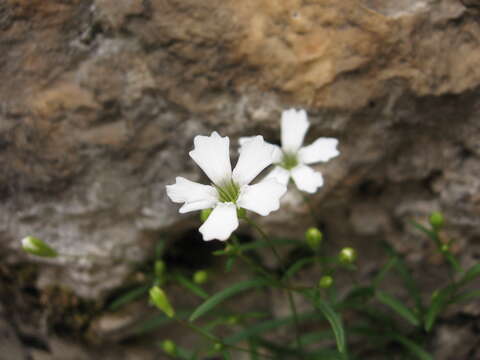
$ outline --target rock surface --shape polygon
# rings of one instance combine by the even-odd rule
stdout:
[[[423,243],[403,228],[408,217],[425,218],[430,211],[440,209],[446,213],[450,232],[460,239],[457,249],[466,265],[480,258],[480,97],[480,16],[457,0],[396,1],[392,0],[240,0],[51,0],[4,0],[0,5],[0,195],[0,245],[3,261],[10,264],[31,261],[19,249],[19,238],[32,234],[46,240],[66,256],[40,263],[38,285],[64,284],[84,298],[101,298],[124,281],[136,263],[148,258],[159,234],[169,231],[173,240],[194,225],[169,202],[164,189],[178,174],[198,181],[200,172],[188,157],[194,135],[217,131],[232,138],[260,133],[269,141],[278,142],[280,111],[293,106],[307,109],[312,123],[308,141],[321,135],[339,137],[341,156],[322,167],[327,185],[313,198],[330,237],[340,244],[348,238],[368,257],[368,240],[383,237],[408,254],[411,262],[431,262]],[[302,220],[306,211],[292,193],[286,200],[291,211],[283,210],[266,220],[272,225],[294,216]]]

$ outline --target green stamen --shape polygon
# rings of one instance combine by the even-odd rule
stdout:
[[[220,202],[225,202],[223,203],[229,202],[236,203],[240,193],[240,189],[238,185],[234,182],[230,180],[226,182],[221,186],[216,186],[215,184],[215,187],[218,193]]]
[[[293,168],[298,165],[297,153],[287,153],[285,152],[284,151],[282,160],[279,165],[287,170],[291,170]]]

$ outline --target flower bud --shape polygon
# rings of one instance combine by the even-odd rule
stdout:
[[[35,237],[32,236],[28,236],[21,240],[23,250],[31,254],[42,257],[54,257],[59,256],[57,252],[43,241]]]
[[[202,222],[204,222],[206,221],[213,210],[212,208],[207,208],[209,209],[203,209],[200,213],[200,218]]]
[[[217,344],[216,342],[213,346],[213,350],[217,352],[218,352],[222,351],[224,347],[222,343],[217,342]]]
[[[165,271],[166,267],[165,263],[161,260],[157,260],[156,262],[155,260],[154,269],[155,275],[157,278],[161,278],[163,275]]]
[[[239,320],[238,316],[232,315],[228,317],[226,322],[230,325],[234,325],[238,324]]]
[[[444,253],[448,252],[449,250],[450,252],[450,245],[446,243],[443,243],[440,247],[440,251]]]
[[[173,357],[176,353],[177,349],[176,345],[172,340],[168,339],[165,339],[161,344],[161,346],[164,352],[169,355]]]
[[[305,236],[308,246],[313,250],[317,250],[322,242],[323,236],[322,232],[317,228],[315,227],[311,227],[305,232]]]
[[[155,306],[166,314],[170,318],[174,317],[175,313],[175,312],[169,301],[167,296],[163,290],[158,286],[155,286],[150,289],[149,295],[150,293],[150,299]]]
[[[319,281],[319,287],[323,288],[327,288],[331,287],[334,281],[332,277],[328,275],[324,275],[326,276],[322,276]]]
[[[443,227],[444,223],[444,218],[441,212],[434,212],[430,215],[429,219],[430,225],[436,230],[437,230]]]
[[[208,272],[204,270],[199,270],[195,272],[193,276],[193,280],[196,284],[200,285],[205,283],[208,279]]]
[[[357,257],[356,251],[352,248],[350,247],[346,247],[341,250],[339,255],[339,259],[341,263],[346,265],[354,263]]]

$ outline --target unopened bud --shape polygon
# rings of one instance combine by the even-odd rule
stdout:
[[[450,251],[450,245],[446,243],[442,244],[440,248],[441,252],[447,253],[446,252]]]
[[[238,316],[232,315],[227,318],[227,323],[230,325],[234,325],[238,324],[239,320]]]
[[[322,276],[319,281],[319,286],[322,288],[327,288],[331,287],[334,281],[332,277],[328,275],[324,275],[326,276]]]
[[[21,240],[23,250],[31,254],[42,257],[54,257],[59,256],[57,252],[43,241],[35,237],[32,236],[28,236]]]
[[[208,272],[204,270],[199,270],[195,272],[193,276],[193,280],[195,283],[200,285],[205,283],[208,279]]]
[[[429,221],[432,227],[436,230],[437,230],[443,227],[444,223],[444,218],[441,212],[433,212],[430,216]]]
[[[308,245],[312,250],[317,250],[321,243],[323,238],[323,234],[322,233],[318,228],[314,227],[310,227],[305,233],[305,237]]]
[[[165,313],[168,317],[172,318],[175,314],[175,312],[169,301],[167,296],[163,290],[158,286],[155,286],[150,289],[149,295],[150,293],[150,298],[153,304],[159,309]]]
[[[202,222],[204,222],[206,221],[213,210],[214,209],[209,208],[207,209],[203,209],[200,213],[200,218]]]
[[[356,251],[353,248],[349,247],[345,247],[347,248],[343,248],[340,252],[339,257],[340,262],[344,264],[350,264],[354,263],[357,257]]]
[[[172,340],[168,339],[165,339],[161,344],[161,346],[164,352],[169,355],[174,356],[176,353],[177,349],[176,345]]]
[[[213,345],[213,350],[217,352],[218,352],[222,351],[224,347],[222,343],[218,343],[218,342]]]

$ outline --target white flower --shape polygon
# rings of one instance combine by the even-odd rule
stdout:
[[[195,136],[194,141],[194,149],[188,154],[205,173],[212,182],[212,185],[205,185],[190,181],[182,177],[177,177],[175,184],[167,186],[167,194],[173,202],[184,203],[178,212],[183,213],[198,210],[214,208],[208,218],[199,229],[206,241],[215,239],[222,240],[227,240],[238,225],[237,209],[243,208],[265,216],[279,208],[279,200],[286,191],[286,186],[272,178],[253,185],[248,185],[260,172],[272,163],[275,150],[271,145],[265,143],[262,136],[257,136],[250,138],[249,142],[242,147],[238,161],[232,172],[229,153],[229,138],[220,136],[216,131],[209,136]]]
[[[310,193],[314,193],[317,189],[323,185],[323,175],[307,165],[319,162],[326,162],[332,158],[339,155],[339,151],[337,150],[338,140],[334,138],[321,137],[308,146],[302,147],[303,141],[309,126],[305,110],[300,110],[290,109],[282,112],[281,127],[281,137],[282,147],[272,144],[268,144],[275,149],[274,162],[277,166],[267,175],[266,179],[274,178],[281,183],[287,185],[290,178],[292,178],[298,188],[303,191]],[[253,137],[240,138],[240,144],[242,148],[252,141]]]

